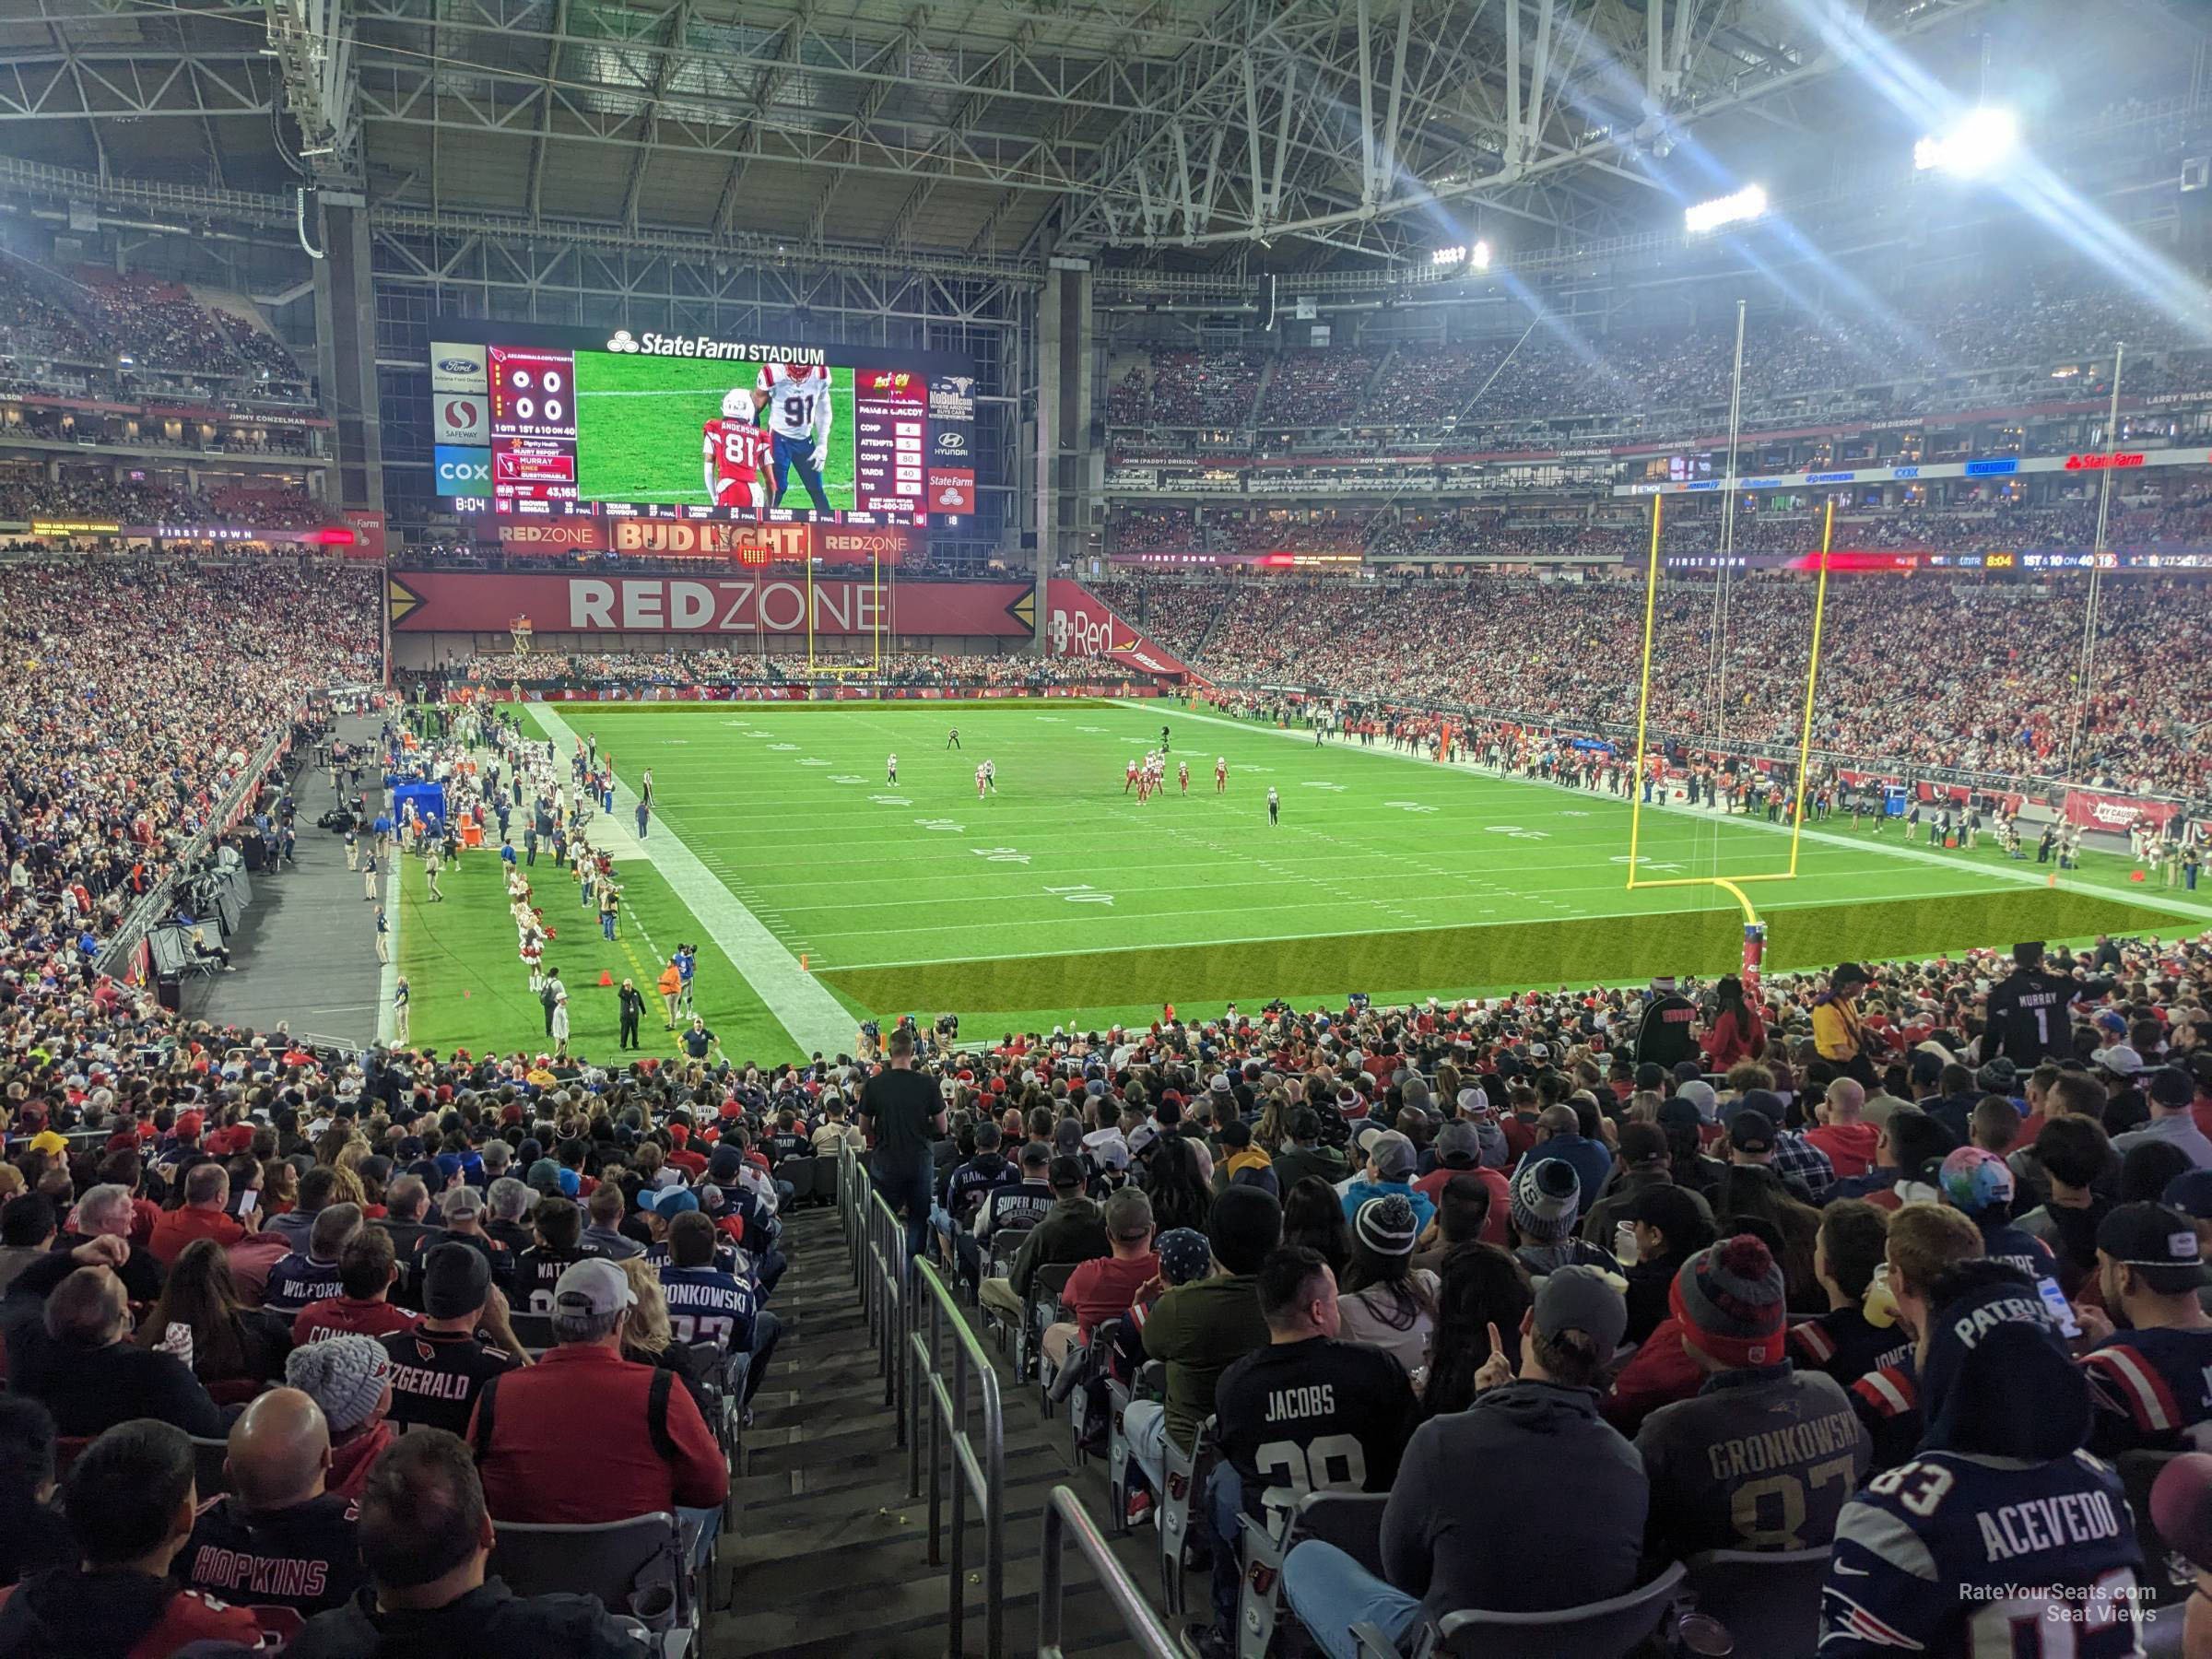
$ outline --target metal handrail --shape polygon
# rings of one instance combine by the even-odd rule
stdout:
[[[892,1411],[898,1443],[905,1443],[908,1417],[900,1392],[906,1380],[900,1347],[910,1324],[905,1291],[907,1253],[906,1230],[872,1182],[867,1182],[862,1198],[862,1218],[865,1233],[865,1253],[861,1271],[864,1300],[885,1387],[884,1408]]]
[[[940,1276],[926,1260],[913,1258],[908,1282],[915,1290],[914,1315],[926,1301],[929,1321],[925,1336],[916,1316],[908,1335],[911,1371],[907,1391],[910,1495],[922,1496],[922,1405],[925,1388],[930,1403],[928,1443],[929,1563],[948,1565],[947,1651],[962,1653],[968,1503],[971,1497],[982,1507],[984,1529],[982,1579],[985,1618],[984,1659],[1002,1659],[1004,1653],[1004,1592],[1005,1428],[999,1380],[989,1357]],[[956,1477],[952,1482],[949,1564],[941,1553],[943,1477],[947,1441]],[[969,1426],[971,1381],[980,1386],[983,1441],[980,1457]],[[947,1326],[953,1334],[949,1388],[941,1363]]]
[[[1065,1659],[1061,1643],[1065,1591],[1065,1547],[1070,1535],[1089,1565],[1127,1633],[1148,1659],[1175,1659],[1181,1649],[1111,1550],[1079,1498],[1071,1488],[1064,1485],[1052,1488],[1043,1515],[1040,1586],[1038,1597],[1038,1659]]]

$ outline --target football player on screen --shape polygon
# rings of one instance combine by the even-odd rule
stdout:
[[[765,470],[771,436],[758,425],[758,398],[742,388],[733,388],[723,397],[721,417],[703,422],[704,476],[711,505],[759,513],[767,504]]]
[[[832,421],[830,371],[824,367],[767,362],[759,371],[754,395],[755,405],[767,408],[772,441],[773,504],[782,505],[791,472],[796,471],[817,512],[828,515],[831,511],[822,485],[821,471],[827,461]]]

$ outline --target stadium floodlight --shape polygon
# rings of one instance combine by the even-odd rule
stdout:
[[[1756,219],[1766,212],[1768,204],[1766,193],[1760,185],[1750,184],[1730,194],[1693,205],[1685,211],[1685,232],[1689,235],[1701,234],[1730,224]]]
[[[1968,179],[1984,175],[2008,158],[2018,146],[2020,135],[2018,118],[2009,109],[1985,105],[1970,111],[1942,134],[1924,136],[1914,146],[1915,167],[1921,171],[1942,170]]]
[[[1470,246],[1459,245],[1437,249],[1431,252],[1431,265],[1441,267],[1463,265],[1474,271],[1487,271],[1491,262],[1491,250],[1487,241],[1477,241]]]

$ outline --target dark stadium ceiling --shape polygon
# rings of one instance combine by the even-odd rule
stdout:
[[[0,156],[130,181],[288,192],[304,171],[394,213],[710,235],[982,255],[1093,254],[1107,262],[1296,267],[1404,259],[1480,234],[1504,248],[1542,247],[1678,221],[1684,200],[1837,163],[1869,131],[1894,138],[1869,66],[1900,52],[1970,100],[1991,71],[2064,75],[2100,102],[2200,76],[2206,6],[2190,0],[270,0],[266,6],[147,0],[0,0]]]

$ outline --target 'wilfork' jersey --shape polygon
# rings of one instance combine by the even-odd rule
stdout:
[[[724,482],[748,483],[756,480],[765,461],[771,443],[770,434],[751,421],[716,418],[703,423],[703,448],[705,458],[713,465],[717,490]]]
[[[768,409],[773,432],[794,439],[811,438],[819,425],[826,428],[829,417],[830,382],[827,369],[771,363],[761,366],[755,389],[769,394]]]

